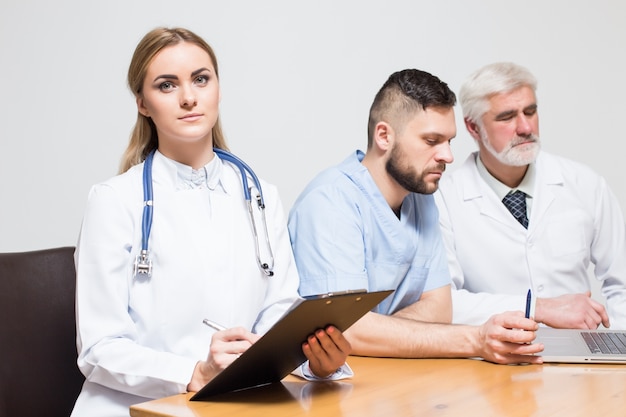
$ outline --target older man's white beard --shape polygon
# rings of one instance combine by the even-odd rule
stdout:
[[[486,135],[481,135],[481,140],[486,149],[500,162],[503,164],[511,166],[524,166],[534,162],[537,157],[541,147],[540,140],[537,135],[532,134],[528,137],[523,137],[517,136],[500,152],[498,152],[493,148]],[[533,140],[533,144],[527,144],[522,148],[515,146],[529,140]]]

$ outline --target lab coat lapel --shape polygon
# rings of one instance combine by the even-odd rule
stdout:
[[[547,213],[550,207],[554,202],[555,198],[554,189],[555,186],[562,186],[564,183],[564,179],[560,171],[554,168],[555,164],[548,155],[542,152],[536,160],[536,165],[535,192],[533,196],[531,215],[529,222],[529,229],[532,230],[539,227],[545,227],[542,223],[548,219]]]
[[[476,166],[475,158],[468,158],[464,164],[460,169],[462,175],[458,176],[462,182],[463,198],[464,202],[468,203],[472,202],[484,217],[485,216],[497,222],[508,226],[518,228],[519,224],[498,198],[495,193],[483,179],[481,178]]]

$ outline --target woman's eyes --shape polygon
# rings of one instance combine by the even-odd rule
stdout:
[[[171,81],[164,81],[157,85],[160,91],[167,92],[173,90],[177,87],[175,83]],[[203,86],[208,84],[210,79],[208,75],[197,75],[193,80],[194,84],[198,85]]]
[[[200,75],[196,77],[195,81],[197,84],[201,84],[203,85],[208,83],[209,79],[210,78],[206,75]]]
[[[166,81],[159,84],[159,89],[162,91],[169,91],[174,88],[174,84],[168,81]]]

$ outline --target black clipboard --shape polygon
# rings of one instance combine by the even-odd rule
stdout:
[[[392,290],[369,292],[362,290],[350,290],[350,291],[313,296],[304,298],[295,303],[287,313],[256,342],[238,358],[189,399],[193,401],[206,401],[212,396],[259,386],[280,381],[306,360],[302,348],[302,344],[310,334],[321,328],[332,325],[344,331],[394,291]]]

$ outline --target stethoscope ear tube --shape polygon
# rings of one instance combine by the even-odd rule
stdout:
[[[253,234],[255,242],[255,250],[257,263],[261,271],[267,276],[273,276],[273,270],[274,260],[270,242],[265,213],[265,205],[260,181],[252,169],[242,160],[236,156],[222,149],[214,148],[214,152],[223,159],[233,164],[240,170],[244,195],[247,202],[248,210]],[[261,213],[265,239],[269,254],[270,263],[265,263],[261,260],[259,239],[256,226],[256,222],[253,215],[252,204],[251,190],[248,185],[247,174],[249,174],[253,181],[255,186],[259,190],[256,198],[259,209]]]
[[[269,236],[265,214],[265,207],[262,202],[262,198],[259,190],[257,197],[257,202],[262,218],[262,222],[264,229],[264,235],[269,254],[270,264],[262,262],[260,252],[259,240],[252,208],[252,204],[250,200],[247,201],[249,215],[251,222],[255,243],[255,250],[257,262],[260,269],[265,275],[269,277],[273,276],[273,270],[274,260],[269,238]]]

